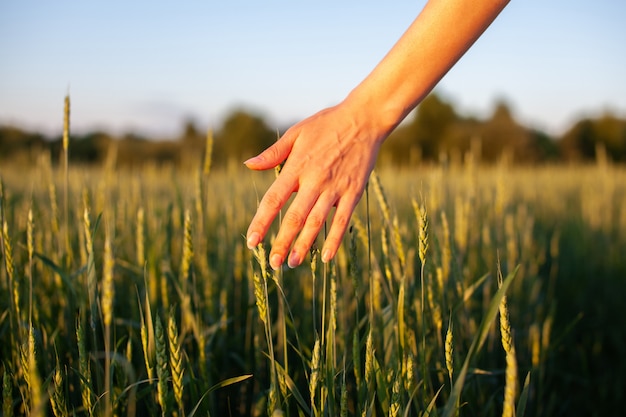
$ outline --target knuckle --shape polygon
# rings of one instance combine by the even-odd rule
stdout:
[[[288,227],[297,229],[301,228],[304,223],[304,217],[299,213],[295,211],[291,210],[292,211],[288,211],[283,219],[283,224]]]
[[[333,229],[337,228],[336,229],[341,232],[345,230],[350,220],[350,216],[347,216],[343,214],[338,213],[333,219],[332,223]]]
[[[319,231],[323,225],[326,219],[325,217],[318,214],[311,213],[308,217],[306,222],[307,226],[315,230],[315,231]]]
[[[280,195],[272,191],[268,191],[265,195],[262,200],[261,205],[273,211],[277,211],[281,209],[284,204],[283,200]]]

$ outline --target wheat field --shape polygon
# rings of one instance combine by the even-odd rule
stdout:
[[[209,160],[190,161],[185,170],[170,166],[149,166],[133,170],[116,170],[114,161],[98,168],[52,164],[50,155],[41,154],[33,167],[2,166],[0,172],[1,241],[0,308],[2,415],[107,416],[175,415],[248,416],[516,416],[598,415],[616,411],[622,391],[626,332],[618,317],[626,269],[626,170],[603,161],[591,166],[514,167],[505,161],[495,166],[428,166],[402,170],[380,167],[372,177],[335,261],[323,265],[315,247],[301,267],[273,272],[267,265],[271,236],[252,252],[246,248],[244,234],[258,201],[276,173],[247,173],[242,166],[211,172]]]

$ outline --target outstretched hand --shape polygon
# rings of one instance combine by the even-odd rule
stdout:
[[[247,231],[247,244],[250,249],[256,247],[266,235],[273,221],[293,193],[298,193],[284,215],[270,253],[270,266],[277,270],[286,261],[291,268],[300,265],[327,219],[333,207],[335,207],[330,228],[321,252],[323,262],[327,262],[335,256],[354,210],[363,193],[366,184],[375,163],[384,134],[374,134],[377,130],[368,125],[368,120],[359,120],[355,113],[342,104],[321,111],[290,128],[277,142],[258,155],[246,161],[244,165],[253,170],[271,169],[284,162],[281,172],[263,197]]]
[[[506,5],[509,0],[449,0],[445,1],[428,1],[423,10],[389,52],[367,77],[355,88],[341,104],[324,110],[293,126],[273,145],[257,156],[244,162],[249,168],[257,170],[270,169],[284,162],[282,171],[263,197],[247,232],[247,246],[253,249],[265,237],[272,222],[294,192],[297,194],[284,217],[270,253],[270,266],[276,270],[286,261],[291,268],[300,265],[334,206],[335,208],[330,228],[322,249],[322,259],[325,263],[335,256],[354,209],[362,195],[382,142],[404,117],[415,107],[474,42]]]

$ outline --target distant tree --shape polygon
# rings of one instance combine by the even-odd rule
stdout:
[[[555,161],[559,160],[561,157],[560,149],[558,143],[555,139],[544,132],[536,130],[531,130],[530,133],[532,139],[533,145],[537,151],[537,162]]]
[[[28,132],[12,126],[0,126],[0,152],[4,157],[11,153],[31,147],[43,145],[45,140],[41,134]]]
[[[427,96],[416,109],[415,118],[408,128],[413,139],[420,147],[424,158],[436,160],[439,158],[439,154],[444,150],[445,137],[451,128],[459,119],[452,105],[444,100],[438,95],[434,93]]]
[[[516,122],[508,105],[505,102],[501,101],[496,104],[493,115],[481,126],[479,135],[482,143],[482,159],[491,162],[498,160],[505,153],[511,155],[516,162],[532,162],[537,161],[540,157],[540,152],[531,133],[528,129]]]
[[[234,159],[240,161],[242,161],[262,151],[276,141],[277,135],[275,131],[269,128],[264,120],[261,116],[252,114],[242,110],[237,110],[230,114],[225,120],[221,128],[216,134],[215,145],[214,160],[218,163]]]
[[[12,126],[0,126],[0,160],[9,160],[16,162],[28,163],[33,162],[39,153],[48,147],[48,144],[43,136],[39,133],[28,132]]]
[[[195,144],[199,142],[203,143],[204,135],[197,127],[195,120],[189,118],[184,121],[182,134],[180,138],[185,144]]]
[[[438,161],[440,152],[445,151],[446,137],[450,132],[450,130],[459,120],[453,106],[435,93],[430,93],[418,106],[408,121],[396,129],[390,136],[381,152],[381,159],[386,163],[391,163],[398,165],[414,164],[423,160]]]
[[[561,137],[560,145],[564,158],[569,161],[591,161],[595,159],[597,150],[599,145],[605,149],[607,154],[608,158],[616,162],[622,162],[626,161],[626,120],[619,118],[612,114],[608,113],[596,119],[584,119],[579,121]]]
[[[71,161],[89,164],[102,162],[106,156],[110,141],[112,140],[108,134],[101,132],[92,132],[82,136],[71,138],[70,145],[70,157]]]
[[[626,120],[621,119],[610,113],[606,113],[598,119],[593,122],[593,129],[594,137],[597,143],[604,146],[608,155],[611,160],[623,162],[626,161]]]

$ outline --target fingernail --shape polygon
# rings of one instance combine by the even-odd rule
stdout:
[[[244,160],[244,165],[247,165],[251,163],[256,163],[261,161],[261,158],[259,156],[255,156],[255,157],[250,158],[245,161]]]
[[[253,232],[248,236],[247,241],[247,246],[249,249],[253,249],[258,245],[260,241],[260,237],[259,233],[255,232]]]
[[[331,258],[331,254],[330,250],[326,249],[324,249],[322,255],[322,261],[323,263],[327,263]]]
[[[293,268],[297,267],[300,263],[300,259],[298,255],[295,251],[292,251],[292,252],[288,260],[288,266],[293,269]]]
[[[278,254],[275,254],[271,256],[270,261],[270,266],[275,270],[279,270],[281,266],[283,261],[282,257]]]

